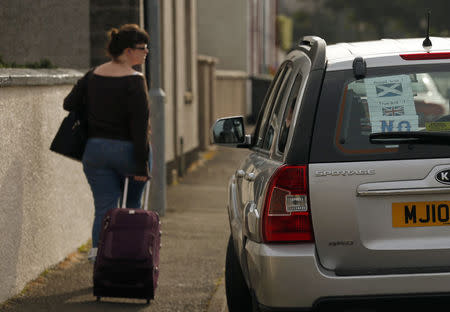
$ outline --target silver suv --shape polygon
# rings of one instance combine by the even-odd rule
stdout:
[[[316,37],[305,37],[296,49],[289,54],[275,76],[266,96],[253,134],[245,134],[243,116],[218,119],[212,129],[212,139],[215,144],[251,149],[250,153],[229,181],[228,213],[231,231],[226,260],[226,291],[229,311],[298,311],[330,307],[335,310],[357,307],[391,307],[395,304],[422,306],[427,310],[430,304],[449,302],[450,293],[450,120],[448,99],[450,92],[450,38],[432,38],[432,50],[422,48],[422,39],[385,40],[327,45],[323,39]]]

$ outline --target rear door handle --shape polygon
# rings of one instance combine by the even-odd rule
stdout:
[[[245,177],[244,178],[249,181],[255,181],[256,176],[255,173],[252,172],[250,173],[245,174]]]

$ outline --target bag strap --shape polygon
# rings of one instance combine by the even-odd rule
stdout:
[[[82,79],[82,98],[80,110],[80,115],[84,117],[86,113],[87,105],[87,97],[88,87],[88,83],[92,76],[93,72],[94,71],[96,67],[93,67],[86,73]]]

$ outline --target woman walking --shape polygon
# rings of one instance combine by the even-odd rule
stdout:
[[[108,52],[112,60],[101,65],[86,75],[83,79],[87,79],[85,94],[80,95],[83,91],[79,82],[64,101],[64,108],[69,111],[75,109],[72,99],[78,96],[85,96],[86,111],[88,122],[88,139],[82,161],[83,168],[94,197],[95,214],[92,232],[92,248],[87,256],[90,261],[95,261],[97,250],[102,219],[108,210],[117,207],[123,188],[124,179],[128,174],[135,177],[130,180],[126,208],[141,208],[141,197],[145,184],[151,172],[151,147],[149,141],[149,102],[145,79],[141,73],[134,70],[133,66],[143,64],[149,51],[147,47],[149,36],[144,30],[133,24],[127,24],[117,29],[113,28],[109,33]]]

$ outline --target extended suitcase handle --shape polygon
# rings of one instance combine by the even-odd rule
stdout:
[[[146,210],[148,209],[148,201],[150,189],[150,182],[151,176],[149,176],[147,181],[144,183],[146,183],[145,187],[144,202],[143,209]],[[127,195],[128,193],[129,176],[126,176],[125,178],[123,198],[122,203],[122,207],[120,208],[126,208]]]

